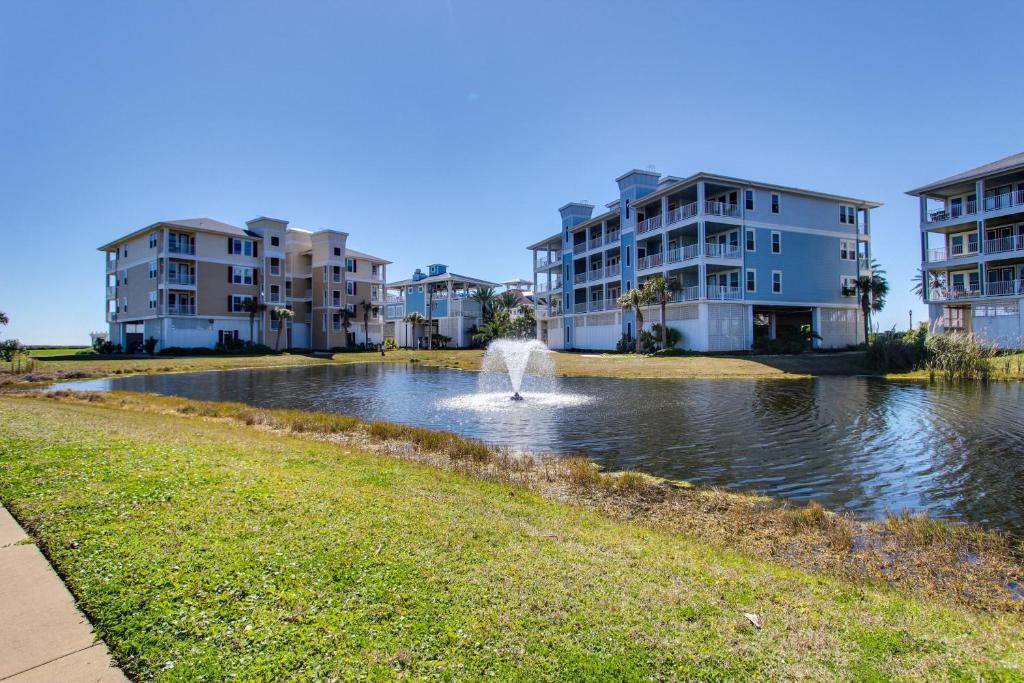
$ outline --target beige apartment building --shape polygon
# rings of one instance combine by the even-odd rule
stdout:
[[[212,347],[233,339],[264,344],[273,348],[305,348],[328,349],[383,341],[383,308],[387,260],[348,248],[348,233],[335,230],[309,231],[288,226],[288,221],[262,217],[247,221],[244,228],[205,218],[157,222],[99,247],[106,255],[106,313],[111,341],[128,351],[152,337],[157,340],[157,350],[170,347]],[[274,308],[289,308],[295,316],[283,325],[270,314]],[[249,313],[252,300],[258,303],[256,314]]]

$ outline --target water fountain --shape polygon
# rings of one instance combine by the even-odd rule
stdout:
[[[492,342],[487,349],[482,364],[482,373],[506,373],[512,389],[511,400],[520,401],[524,399],[520,392],[524,377],[528,370],[532,370],[534,374],[548,378],[554,374],[547,347],[538,340],[499,339]]]

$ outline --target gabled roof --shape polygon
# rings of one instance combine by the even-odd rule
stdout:
[[[529,250],[542,248],[546,247],[553,242],[560,244],[561,237],[561,233],[556,233],[549,237],[539,241],[526,247]]]
[[[118,238],[98,248],[101,251],[106,251],[118,244],[136,237],[155,228],[163,226],[176,227],[184,229],[210,232],[241,237],[245,236],[258,237],[260,235],[239,227],[204,217],[202,218],[181,219],[157,222]]]
[[[409,279],[388,283],[387,287],[398,287],[411,285],[428,284],[457,280],[469,284],[484,286],[497,287],[498,283],[491,282],[475,278],[464,276],[449,272],[441,274],[427,277],[417,280]]]
[[[989,175],[1024,168],[1024,151],[1004,158],[954,175],[907,192],[910,195],[917,195],[947,186],[979,179]]]
[[[351,249],[346,246],[345,251],[346,256],[350,256],[354,258],[358,258],[384,264],[391,264],[392,262],[382,258]]]
[[[709,180],[731,185],[749,186],[774,190],[791,194],[801,195],[851,204],[860,207],[874,209],[883,205],[879,202],[851,197],[762,182],[699,171],[692,175],[667,185],[662,185],[654,191],[631,202],[635,206],[643,206],[656,199],[689,185],[695,184],[698,180]]]

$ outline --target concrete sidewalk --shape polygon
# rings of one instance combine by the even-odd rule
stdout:
[[[95,638],[88,620],[79,612],[70,593],[45,558],[7,511],[0,505],[0,683],[52,682],[73,683],[110,683],[127,681],[121,671],[114,665],[104,644]]]

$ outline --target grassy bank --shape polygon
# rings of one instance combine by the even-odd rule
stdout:
[[[242,679],[395,677],[595,680],[758,678],[875,679],[1016,678],[1024,664],[1020,614],[993,599],[984,611],[967,605],[968,594],[896,591],[869,577],[842,579],[828,574],[829,556],[859,538],[862,530],[818,509],[789,510],[758,499],[668,485],[637,475],[603,475],[583,460],[529,463],[453,436],[347,418],[133,395],[98,397],[8,397],[0,400],[0,498],[41,542],[117,658],[135,677],[172,680],[219,679],[235,673]],[[976,565],[1009,561],[997,541],[936,525],[892,520],[890,532],[926,556],[931,545],[975,544]],[[772,526],[780,548],[818,539],[819,570],[763,560],[772,544],[758,526]],[[694,530],[717,525],[715,543]],[[653,524],[624,521],[630,517],[653,519]]]

